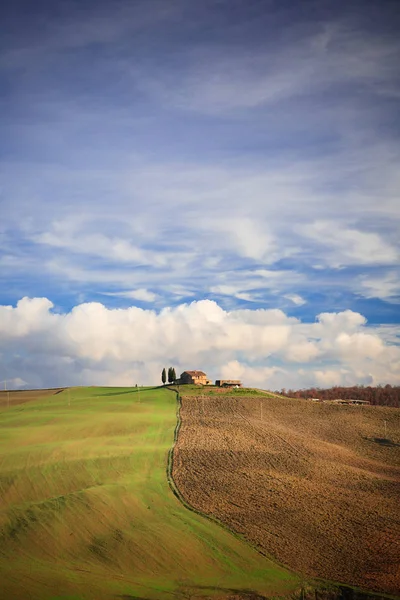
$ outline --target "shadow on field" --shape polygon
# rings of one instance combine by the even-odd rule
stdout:
[[[208,586],[192,586],[188,585],[180,588],[175,592],[170,594],[181,600],[194,600],[200,598],[203,600],[207,600],[208,596],[203,596],[206,591],[223,593],[227,600],[269,600],[268,598],[257,593],[251,590]],[[127,594],[124,594],[115,596],[121,600],[147,600],[144,598]]]
[[[372,438],[368,438],[367,436],[366,440],[376,443],[382,446],[399,447],[400,443],[393,442],[393,441],[387,438],[376,438],[378,437]]]
[[[380,595],[373,592],[365,592],[345,586],[321,586],[313,587],[303,588],[297,593],[289,597],[293,600],[297,599],[299,600],[387,600],[395,597],[391,596]],[[224,594],[225,600],[270,600],[270,597],[266,597],[248,589],[216,587],[210,586],[192,586],[188,585],[180,588],[175,592],[170,594],[180,600],[209,600],[215,598],[215,596],[205,596],[204,593],[208,591],[212,593],[218,592]],[[125,594],[115,596],[121,600],[148,600],[145,598]]]
[[[117,595],[116,598],[118,598],[122,600],[149,600],[147,599],[142,597],[129,595],[127,594],[123,594],[121,595]]]
[[[152,387],[143,387],[145,388],[137,387],[139,388],[133,387],[126,391],[118,391],[108,392],[100,394],[98,394],[99,397],[110,396],[114,396],[125,395],[140,392],[144,393],[145,392],[164,388],[164,386],[156,386]]]
[[[270,600],[265,596],[261,595],[249,589],[231,588],[208,586],[187,586],[178,590],[178,597],[184,599],[196,598],[196,592],[200,593],[201,598],[207,598],[202,594],[208,590],[212,592],[217,592],[226,594],[226,600]]]

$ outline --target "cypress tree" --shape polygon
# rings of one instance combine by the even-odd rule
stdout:
[[[166,382],[166,372],[165,368],[163,368],[161,376],[161,379],[164,386]]]

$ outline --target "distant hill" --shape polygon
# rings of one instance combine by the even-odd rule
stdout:
[[[302,398],[318,398],[322,400],[347,399],[356,399],[369,401],[373,405],[390,406],[400,408],[400,386],[392,386],[388,385],[372,387],[356,386],[349,387],[335,386],[327,389],[313,388],[297,390],[281,390],[281,394],[287,397]]]

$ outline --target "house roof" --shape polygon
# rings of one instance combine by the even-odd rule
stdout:
[[[197,370],[187,370],[183,372],[192,376],[206,376],[206,375],[203,371]]]

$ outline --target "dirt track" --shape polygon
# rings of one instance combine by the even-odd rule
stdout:
[[[256,397],[221,397],[183,397],[181,413],[182,423],[174,455],[174,479],[184,499],[198,510],[216,517],[281,562],[306,575],[316,576],[398,595],[400,587],[400,411],[394,408],[337,406],[300,400]],[[391,444],[383,442],[383,420],[387,420],[387,437],[391,439]]]

